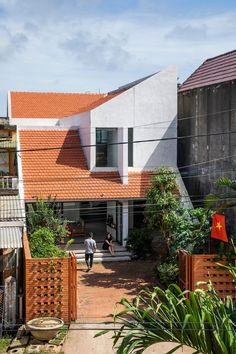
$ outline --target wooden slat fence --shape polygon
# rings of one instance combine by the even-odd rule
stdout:
[[[210,281],[219,295],[222,299],[229,295],[236,299],[236,284],[233,279],[228,270],[221,267],[215,263],[228,264],[225,258],[219,260],[219,256],[215,254],[191,255],[188,252],[180,250],[179,255],[179,284],[182,290],[187,289],[192,291],[199,287],[197,284],[199,282],[206,282]],[[207,285],[201,284],[200,287],[207,290]]]
[[[25,280],[25,314],[26,322],[36,317],[49,316],[53,316],[61,318],[68,324],[72,321],[77,319],[77,264],[75,255],[71,252],[67,258],[32,258],[30,252],[28,240],[25,234],[23,238],[24,248]]]

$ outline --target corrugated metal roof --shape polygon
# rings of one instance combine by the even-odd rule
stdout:
[[[208,59],[180,86],[179,92],[185,91],[210,85],[224,82],[229,81],[236,79],[236,50],[228,52],[218,56]]]
[[[0,221],[22,220],[24,219],[24,203],[20,200],[19,196],[0,196]]]
[[[22,228],[18,227],[12,227],[6,226],[4,227],[0,227],[0,248],[21,248],[23,247],[22,242]]]

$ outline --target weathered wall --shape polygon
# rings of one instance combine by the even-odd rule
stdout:
[[[189,193],[193,196],[193,200],[203,199],[207,194],[215,192],[214,182],[222,175],[232,176],[232,164],[236,159],[236,133],[229,133],[222,135],[212,135],[210,134],[232,131],[236,131],[236,82],[233,81],[220,84],[179,93],[178,98],[178,165]],[[206,134],[208,135],[203,137],[181,138],[183,136]]]

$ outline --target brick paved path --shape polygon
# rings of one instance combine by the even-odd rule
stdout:
[[[141,288],[157,286],[157,281],[153,269],[155,262],[149,261],[139,261],[106,263],[102,264],[95,264],[92,271],[86,274],[86,267],[82,265],[79,266],[78,273],[78,322],[87,323],[110,321],[112,319],[108,316],[113,313],[115,303],[123,297],[130,299],[137,295]]]

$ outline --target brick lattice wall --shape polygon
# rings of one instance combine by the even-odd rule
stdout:
[[[25,307],[26,321],[36,317],[49,316],[55,316],[63,319],[65,323],[69,323],[77,318],[76,295],[77,287],[76,264],[76,257],[71,253],[68,258],[32,258],[30,252],[27,236],[25,234],[24,239],[25,271]]]
[[[231,296],[236,300],[236,284],[233,279],[228,270],[221,267],[216,263],[225,264],[228,262],[224,259],[219,261],[219,257],[215,254],[191,255],[184,251],[180,251],[179,256],[179,283],[182,289],[186,289],[193,290],[197,288],[197,282],[206,282],[211,281],[212,284],[220,297],[223,299],[227,296]],[[207,286],[201,283],[200,287],[207,290]]]

